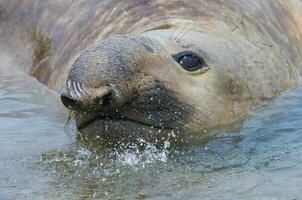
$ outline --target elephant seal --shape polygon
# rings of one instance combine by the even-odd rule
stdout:
[[[252,2],[245,0],[202,0],[168,1],[131,0],[123,2],[113,0],[103,1],[66,1],[34,0],[20,1],[2,0],[0,6],[1,49],[10,52],[18,66],[22,66],[26,71],[51,88],[61,92],[62,103],[75,113],[75,119],[78,130],[85,134],[96,134],[105,137],[124,137],[142,135],[160,135],[178,130],[185,132],[199,130],[206,127],[233,122],[245,116],[248,110],[253,108],[262,102],[273,98],[285,90],[296,87],[302,63],[302,16],[302,2],[298,0],[256,0]]]

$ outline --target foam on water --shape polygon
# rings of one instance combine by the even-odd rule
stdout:
[[[126,145],[124,150],[120,151],[114,151],[113,154],[116,157],[117,161],[124,165],[130,166],[138,168],[144,168],[148,165],[159,161],[164,163],[167,162],[168,157],[169,153],[170,142],[168,140],[164,141],[163,147],[161,148],[156,147],[155,145],[149,142],[146,142],[144,139],[140,138],[139,141],[139,145],[135,144],[131,144],[131,143]],[[140,146],[144,146],[144,150],[140,150]]]
[[[116,167],[126,167],[135,170],[143,169],[151,165],[151,166],[159,162],[163,164],[168,161],[170,151],[170,143],[168,139],[164,141],[161,146],[156,145],[141,138],[138,138],[139,143],[131,143],[133,142],[119,144],[113,148],[103,149],[76,145],[71,149],[64,149],[51,151],[43,153],[37,163],[40,163],[48,167],[51,167],[56,170],[63,168],[67,168],[74,171],[73,176],[76,174],[81,176],[83,172],[88,170],[95,176],[97,174],[101,174],[102,179],[104,174],[110,176],[115,175],[119,171],[118,169],[109,173],[108,169]]]

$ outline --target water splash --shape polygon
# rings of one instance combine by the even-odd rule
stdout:
[[[160,162],[166,163],[168,159],[170,143],[169,140],[167,140],[163,142],[163,146],[160,148],[153,144],[149,142],[147,142],[143,139],[139,137],[139,144],[135,144],[129,143],[122,149],[126,151],[118,151],[118,150],[113,152],[113,156],[116,157],[117,162],[118,162],[125,166],[129,166],[137,168],[144,168],[148,165],[153,163]],[[145,147],[141,150],[142,145],[143,146]]]
[[[159,144],[159,143],[153,144],[155,143],[148,142],[141,138],[139,138],[137,143],[123,143],[111,148],[88,147],[88,146],[77,144],[71,148],[56,150],[44,153],[42,155],[38,164],[39,165],[45,166],[41,168],[52,168],[53,171],[70,178],[79,178],[103,182],[109,178],[127,176],[127,174],[159,164],[164,165],[168,162],[171,151],[171,145],[169,139],[167,139]]]

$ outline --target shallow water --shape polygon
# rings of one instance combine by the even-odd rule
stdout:
[[[284,93],[281,97],[256,110],[251,112],[247,119],[224,129],[229,131],[211,131],[204,133],[200,133],[203,137],[196,136],[185,145],[175,147],[171,141],[173,137],[166,139],[162,145],[155,145],[140,139],[137,144],[124,144],[104,146],[81,140],[77,140],[72,122],[66,125],[67,116],[60,104],[58,95],[31,78],[20,73],[0,67],[0,199],[55,199],[196,199],[302,199],[302,193],[302,111],[302,86],[292,91]]]

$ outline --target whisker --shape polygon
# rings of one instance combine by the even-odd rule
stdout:
[[[67,88],[70,92],[71,88],[71,80],[68,80],[67,83]]]
[[[74,94],[73,84],[71,80],[68,80],[67,83],[67,88],[70,94],[74,99],[75,97],[75,92]]]
[[[174,30],[172,34],[170,35],[169,40],[172,40],[174,36],[177,31],[178,28],[176,28],[178,27],[174,28]]]
[[[202,112],[202,110],[198,109],[195,107],[183,101],[181,97],[183,95],[175,91],[169,90],[167,91],[169,92],[165,92],[164,95],[165,96],[169,99],[173,99],[177,102],[174,106],[182,108],[182,112],[186,114],[187,117],[189,114],[190,118],[191,118],[206,124],[209,120],[206,114],[207,113]],[[198,112],[202,114],[203,118],[203,119],[200,118],[191,114],[192,111]]]
[[[69,123],[74,115],[74,111],[70,111],[67,118],[67,123]]]
[[[180,124],[184,125],[193,120],[197,122],[205,124],[209,121],[206,117],[207,115],[200,110],[194,106],[187,103],[187,99],[183,99],[181,94],[175,91],[170,90],[166,88],[163,86],[164,89],[158,92],[159,93],[152,94],[153,101],[148,101],[148,99],[150,99],[150,96],[146,97],[147,104],[145,105],[142,104],[138,105],[131,105],[139,109],[145,109],[151,111],[155,111],[159,109],[160,108],[163,112],[167,113],[171,113],[172,115],[176,117]],[[193,114],[194,112],[199,113],[201,113],[201,115],[195,115]],[[202,116],[202,118],[200,117],[198,116]]]
[[[184,25],[184,27],[175,38],[175,41],[178,42],[179,35],[180,37],[183,33],[184,32],[186,31],[187,25]]]
[[[177,42],[180,42],[183,37],[187,34],[193,29],[193,25],[191,25],[191,26],[187,31],[183,33],[184,34],[180,36],[177,40]]]
[[[179,26],[176,27],[174,32],[171,38],[171,39],[176,41],[176,39],[178,36],[182,31],[181,26],[182,28],[182,24],[180,22]]]
[[[70,111],[68,115],[67,120],[64,126],[64,131],[67,136],[71,138],[72,137],[72,133],[76,131],[76,129],[75,128],[70,125],[72,125],[71,122],[74,115],[74,111]]]
[[[79,90],[77,86],[77,82],[74,81],[72,82],[73,84],[74,91],[79,98],[81,98],[82,95],[81,94],[79,91]]]
[[[81,87],[84,93],[84,94],[88,94],[88,92],[84,84],[81,84]]]
[[[83,85],[81,83],[77,82],[77,88],[79,92],[83,95],[85,95],[85,90],[84,92]]]

